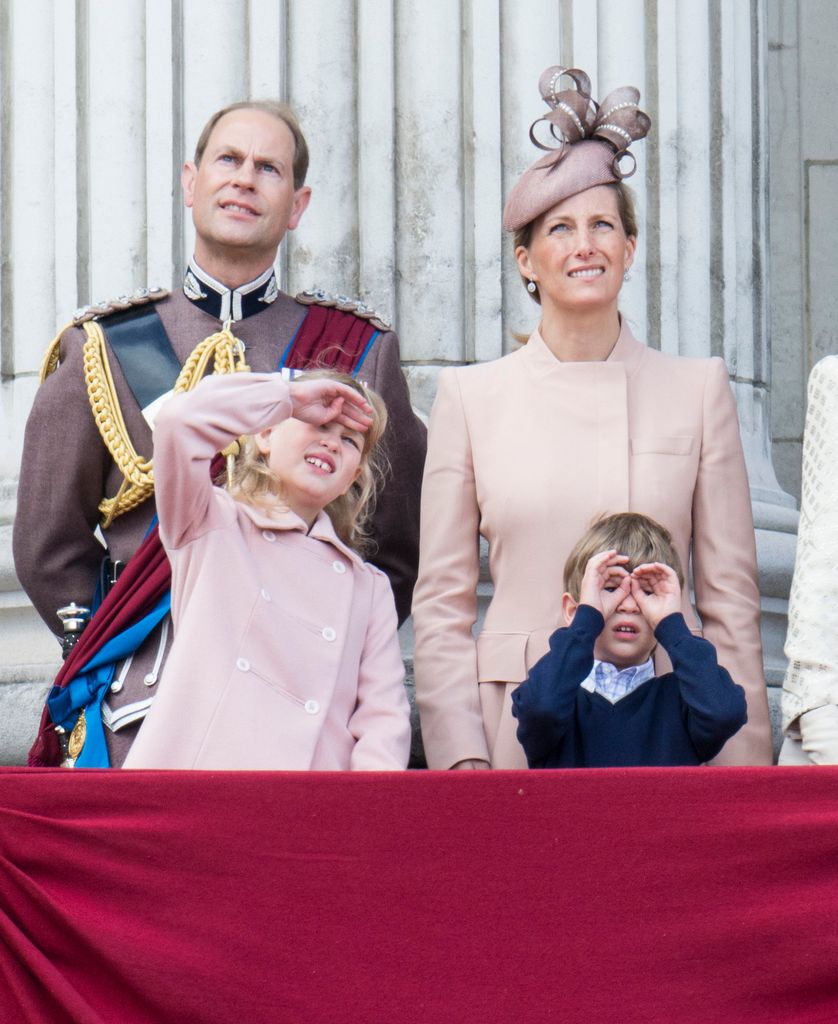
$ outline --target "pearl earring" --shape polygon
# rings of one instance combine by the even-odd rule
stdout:
[[[629,271],[627,268],[624,272],[623,278],[624,282],[628,282],[630,280],[630,276]]]
[[[537,286],[534,280],[530,279],[526,286],[527,290],[530,294],[534,294],[537,290]]]

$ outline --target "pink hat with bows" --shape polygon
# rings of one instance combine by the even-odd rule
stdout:
[[[646,136],[651,126],[650,117],[638,108],[639,90],[629,86],[613,90],[600,105],[590,95],[590,80],[583,70],[553,66],[544,71],[538,83],[541,94],[551,110],[531,125],[530,138],[534,145],[548,152],[523,174],[510,193],[504,210],[503,227],[515,232],[561,201],[592,187],[620,181],[634,173],[637,165],[633,155],[627,151],[630,143]],[[555,145],[545,144],[536,138],[535,129],[542,122],[546,122]],[[558,82],[563,75],[571,78],[577,88],[557,91]],[[630,166],[624,167],[624,157],[630,157]]]

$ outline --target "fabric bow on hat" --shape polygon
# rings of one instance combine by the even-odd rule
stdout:
[[[560,202],[589,188],[618,183],[636,171],[636,161],[630,152],[631,164],[623,169],[620,164],[631,142],[644,138],[651,128],[651,118],[638,108],[639,92],[635,87],[623,87],[611,92],[600,106],[590,95],[590,79],[583,70],[552,66],[542,74],[539,81],[540,94],[551,109],[531,125],[530,138],[537,147],[547,152],[524,173],[512,189],[506,203],[503,222],[505,230],[518,231]],[[546,144],[536,138],[535,130],[542,120],[549,125],[550,135],[557,145]],[[557,91],[557,86],[563,75],[571,78],[577,88]]]
[[[530,129],[530,139],[538,148],[549,151],[557,150],[554,166],[558,165],[565,155],[568,147],[585,139],[597,139],[609,143],[615,152],[611,167],[618,179],[630,176],[637,167],[634,159],[630,170],[622,171],[619,165],[631,142],[644,138],[650,129],[651,121],[647,114],[638,108],[639,90],[630,85],[613,90],[600,105],[590,96],[591,84],[588,75],[580,69],[551,66],[539,78],[539,89],[544,100],[551,108],[550,112],[535,121]],[[550,135],[558,142],[555,147],[536,139],[535,129],[543,120],[550,125]],[[577,87],[556,92],[559,80],[565,76],[571,78]]]

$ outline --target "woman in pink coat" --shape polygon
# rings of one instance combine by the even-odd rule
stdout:
[[[554,148],[523,175],[508,198],[503,225],[515,234],[515,256],[527,289],[541,307],[541,323],[523,347],[498,361],[441,371],[432,415],[423,488],[419,575],[413,605],[416,686],[426,757],[431,768],[525,768],[527,761],[517,740],[510,695],[548,648],[549,636],[561,621],[562,569],[572,546],[598,515],[626,511],[643,513],[668,527],[683,563],[692,567],[697,617],[685,586],[682,599],[686,621],[715,645],[720,662],[747,691],[748,724],[727,743],[716,763],[770,764],[771,740],[761,653],[755,543],[748,485],[734,400],[723,360],[669,357],[637,341],[619,310],[620,288],[635,255],[637,231],[631,197],[621,180],[633,161],[628,144],[646,135],[650,125],[634,88],[617,89],[599,107],[590,96],[590,83],[583,71],[549,68],[539,81]],[[487,539],[494,594],[477,637],[478,534]],[[564,74],[572,77],[578,89],[557,90]]]
[[[205,377],[193,392],[174,396],[158,414],[154,431],[155,478],[161,537],[172,565],[172,613],[175,637],[157,695],[124,764],[126,768],[290,769],[404,769],[409,755],[410,729],[393,596],[386,575],[363,561],[355,549],[363,539],[363,520],[375,487],[371,457],[387,421],[382,402],[350,378],[326,372],[286,381],[278,374],[238,373]],[[228,491],[211,485],[211,459],[245,434]]]

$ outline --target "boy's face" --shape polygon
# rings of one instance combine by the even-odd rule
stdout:
[[[653,629],[644,617],[634,596],[630,592],[621,597],[615,609],[605,617],[605,626],[594,644],[594,655],[596,659],[610,663],[621,669],[642,664],[649,658],[656,645]],[[564,593],[562,601],[565,622],[569,625],[573,618],[578,604],[569,593]],[[610,585],[604,589],[608,595],[617,589]]]
[[[603,630],[595,642],[594,651],[595,658],[612,664],[621,669],[641,664],[649,658],[656,644],[652,628],[643,616],[633,595],[629,593],[620,602],[616,609],[606,620]]]

